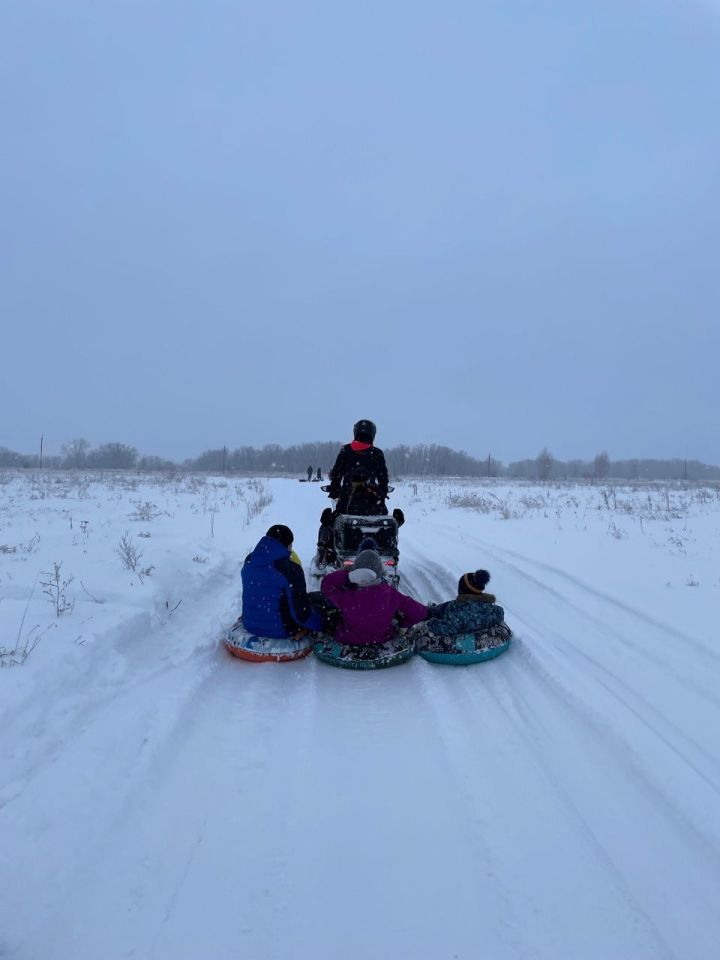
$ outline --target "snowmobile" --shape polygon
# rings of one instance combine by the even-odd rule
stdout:
[[[399,526],[398,517],[393,515],[369,515],[341,514],[335,517],[333,524],[333,542],[324,549],[319,548],[310,565],[310,576],[317,583],[327,574],[339,569],[348,568],[352,565],[364,541],[371,540],[375,542],[371,545],[379,554],[387,569],[386,580],[394,586],[398,585],[400,578],[398,570],[399,555],[398,544],[398,534]],[[329,485],[321,488],[324,492],[329,492]],[[389,487],[388,492],[392,491],[394,487]]]

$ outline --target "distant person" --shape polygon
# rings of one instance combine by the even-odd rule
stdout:
[[[304,572],[296,556],[292,552],[293,534],[289,527],[277,523],[271,527],[244,561],[241,575],[243,584],[242,607],[243,626],[251,633],[270,638],[298,638],[308,631],[318,631],[324,627],[324,617],[312,607],[307,594]]]
[[[326,599],[340,611],[341,618],[335,633],[335,639],[343,644],[367,645],[383,643],[393,638],[397,631],[397,620],[408,628],[426,619],[429,611],[424,605],[405,595],[383,580],[383,562],[375,550],[365,549],[360,552],[349,570],[342,569],[325,576],[321,583],[321,592]]]
[[[313,473],[313,468],[312,466],[308,466],[307,471],[307,479],[309,483],[312,479]]]
[[[322,474],[321,469],[319,466],[317,469],[317,478],[316,476],[317,481],[321,481],[322,479]]]

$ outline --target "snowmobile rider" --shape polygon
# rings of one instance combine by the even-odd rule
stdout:
[[[259,636],[278,639],[300,637],[307,631],[321,630],[325,624],[321,614],[311,606],[308,598],[304,573],[297,557],[292,553],[293,533],[286,525],[277,524],[271,527],[244,561],[241,575],[243,584],[242,607],[242,619],[245,629]]]
[[[380,516],[389,513],[385,503],[388,493],[388,473],[383,451],[373,445],[377,428],[372,421],[363,418],[353,425],[353,442],[342,447],[330,472],[329,498],[337,500],[336,509],[326,508],[321,514],[321,525],[318,537],[318,555],[320,563],[332,560],[333,538],[333,526],[336,515]],[[399,526],[405,521],[402,511],[396,508],[392,513]]]
[[[321,591],[324,597],[340,611],[342,618],[335,632],[335,639],[342,644],[366,645],[383,643],[391,639],[397,631],[393,620],[401,619],[403,626],[412,626],[426,619],[428,611],[424,605],[405,595],[383,580],[383,562],[375,550],[365,549],[359,553],[350,569],[343,569],[324,576],[321,585]]]
[[[383,515],[388,513],[385,503],[388,493],[388,473],[383,452],[373,445],[377,428],[371,420],[359,420],[353,427],[353,441],[342,447],[330,472],[330,483],[329,496],[337,502],[337,512],[341,514],[354,513],[357,506],[354,502],[359,480],[363,481],[363,500],[371,509],[367,515]]]

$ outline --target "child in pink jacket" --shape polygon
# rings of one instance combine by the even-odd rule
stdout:
[[[342,615],[342,621],[336,630],[335,639],[342,644],[366,645],[383,643],[391,638],[397,630],[392,620],[399,616],[403,626],[412,626],[428,618],[428,610],[424,605],[401,593],[383,580],[383,564],[376,550],[367,549],[360,552],[350,570],[341,570],[325,576],[321,584],[321,592],[329,602],[339,609]]]

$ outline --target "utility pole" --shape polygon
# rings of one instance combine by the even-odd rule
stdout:
[[[489,452],[488,457],[488,477],[489,479],[492,475],[491,470],[491,455]]]
[[[222,461],[222,472],[225,473],[227,466],[227,446],[225,445],[223,446]]]
[[[40,443],[40,467],[42,470],[43,464],[43,450],[44,434],[41,434]]]

